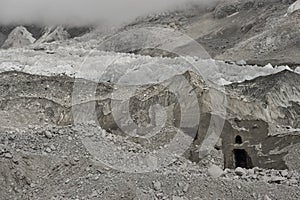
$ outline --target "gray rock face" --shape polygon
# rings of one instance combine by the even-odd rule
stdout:
[[[290,107],[289,112],[282,110],[280,106],[289,104],[288,99],[297,98],[297,87],[298,75],[292,72],[282,72],[277,74],[228,87],[227,91],[229,116],[238,116],[239,118],[227,119],[221,136],[223,143],[220,147],[225,159],[225,167],[234,169],[234,163],[229,163],[228,160],[233,160],[233,152],[235,144],[235,136],[240,135],[244,149],[252,160],[248,167],[255,166],[279,169],[285,169],[291,167],[290,160],[296,161],[292,153],[292,149],[287,149],[283,152],[274,150],[271,145],[278,140],[282,148],[290,146],[290,141],[299,142],[299,136],[288,133],[284,136],[286,140],[281,140],[276,134],[269,136],[268,124],[277,123],[297,128],[296,117],[298,112],[296,104]],[[85,116],[90,116],[94,111],[100,126],[110,132],[124,134],[116,122],[112,112],[111,101],[119,102],[119,99],[110,95],[113,91],[114,83],[97,83],[97,91],[101,92],[101,98],[96,100],[96,109],[91,110],[86,102],[76,104],[72,109],[71,102],[72,90],[74,79],[62,76],[58,77],[49,77],[37,76],[19,73],[6,73],[1,76],[0,88],[2,97],[8,100],[2,106],[5,110],[1,118],[8,126],[19,127],[24,123],[34,125],[38,120],[40,124],[69,125],[74,124],[74,116],[77,121],[81,118],[86,120]],[[137,133],[143,127],[148,124],[153,126],[160,121],[155,120],[151,114],[151,104],[156,103],[168,107],[166,121],[167,126],[178,126],[180,121],[179,107],[175,97],[172,93],[168,93],[164,87],[155,84],[139,88],[138,92],[130,98],[129,104],[130,114],[135,121]],[[198,95],[198,99],[201,103],[201,108],[208,113],[201,113],[201,127],[189,135],[197,138],[193,145],[186,153],[187,158],[197,158],[192,160],[198,162],[200,153],[204,153],[204,157],[209,152],[199,152],[197,146],[202,144],[211,117],[209,113],[211,108],[210,101],[209,88],[200,78],[188,72],[183,75],[188,79]],[[153,145],[147,146],[150,148],[162,146],[164,142],[172,138],[172,134],[167,137],[160,134],[153,138]],[[261,165],[259,160],[273,159],[272,165]],[[292,111],[294,114],[286,121],[275,116],[290,115]],[[81,80],[84,87],[89,87],[95,83],[88,81]],[[264,103],[271,101],[268,111],[270,115],[265,113]],[[279,81],[280,77],[286,77],[278,85],[273,83],[274,79]],[[140,138],[139,142],[146,145],[149,143],[145,140]],[[120,123],[126,124],[126,118],[120,118]],[[31,85],[38,83],[34,90],[30,89]],[[292,90],[283,90],[279,88],[295,88]],[[254,112],[250,121],[248,113]],[[260,156],[262,152],[269,157]],[[178,82],[176,77],[170,80]],[[282,96],[281,91],[288,91]],[[49,133],[45,138],[51,138]],[[285,97],[280,100],[277,96]],[[17,115],[20,111],[24,115]],[[22,94],[13,91],[22,91]],[[247,121],[243,118],[248,115]],[[83,92],[81,97],[86,97]],[[22,98],[16,98],[21,94]],[[238,99],[241,95],[244,99]],[[12,84],[7,86],[8,81]],[[39,99],[33,98],[38,95]],[[273,119],[267,118],[272,115]],[[7,87],[12,88],[7,91]],[[289,156],[285,158],[287,152]]]
[[[228,16],[240,10],[241,4],[242,3],[238,0],[230,1],[232,0],[223,0],[222,2],[218,4],[218,5],[215,9],[214,14],[216,18],[223,18]]]
[[[299,41],[299,13],[293,13],[295,14],[287,17],[276,18],[281,23],[276,23],[271,27],[266,26],[261,33],[252,37],[248,38],[242,42],[227,50],[226,50],[224,54],[217,57],[220,59],[225,57],[230,60],[241,60],[243,59],[247,61],[247,63],[253,63],[254,60],[261,60],[261,62],[256,62],[256,64],[260,64],[265,65],[269,63],[273,63],[278,65],[283,64],[295,65],[299,62],[297,57],[294,56],[296,52],[300,52],[296,41]],[[277,58],[281,55],[284,54],[284,61]]]
[[[222,0],[217,6],[214,11],[214,16],[217,18],[222,18],[230,16],[230,15],[243,9],[247,10],[254,6],[255,2],[255,0]]]

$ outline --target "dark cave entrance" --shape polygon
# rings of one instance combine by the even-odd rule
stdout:
[[[253,166],[252,161],[250,157],[246,151],[247,150],[241,149],[235,149],[233,150],[235,162],[235,168],[239,167],[248,169],[253,168]]]
[[[243,143],[242,138],[242,137],[238,135],[237,137],[236,135],[235,142],[237,144],[242,144]]]

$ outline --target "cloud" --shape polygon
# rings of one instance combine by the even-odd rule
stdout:
[[[116,23],[126,22],[142,15],[174,8],[189,3],[196,3],[205,5],[210,2],[214,2],[218,0],[0,0],[0,24],[17,23],[32,23],[55,24],[71,24],[75,25],[92,24],[100,24],[105,22]]]

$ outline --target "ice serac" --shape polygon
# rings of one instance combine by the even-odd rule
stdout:
[[[6,40],[2,46],[2,48],[19,48],[33,44],[36,40],[32,35],[25,27],[21,26],[17,27],[11,32]]]
[[[229,103],[229,109],[240,116],[246,116],[249,114],[256,119],[260,119],[269,123],[273,123],[277,125],[289,126],[298,129],[300,125],[298,120],[299,116],[300,89],[299,88],[299,74],[293,72],[285,69],[284,71],[271,75],[259,77],[255,79],[241,83],[235,83],[227,87],[231,92]],[[233,96],[242,98],[237,102]]]
[[[287,13],[290,14],[291,14],[300,9],[300,0],[298,0],[292,4],[288,9]]]

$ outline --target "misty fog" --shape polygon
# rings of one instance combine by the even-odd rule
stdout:
[[[83,25],[90,24],[113,23],[111,24],[122,23],[134,19],[134,18],[155,12],[166,10],[174,9],[189,3],[196,3],[205,6],[213,3],[219,0],[0,0],[0,24],[18,23],[22,24],[26,23],[30,24],[34,23],[51,24],[62,24]]]

